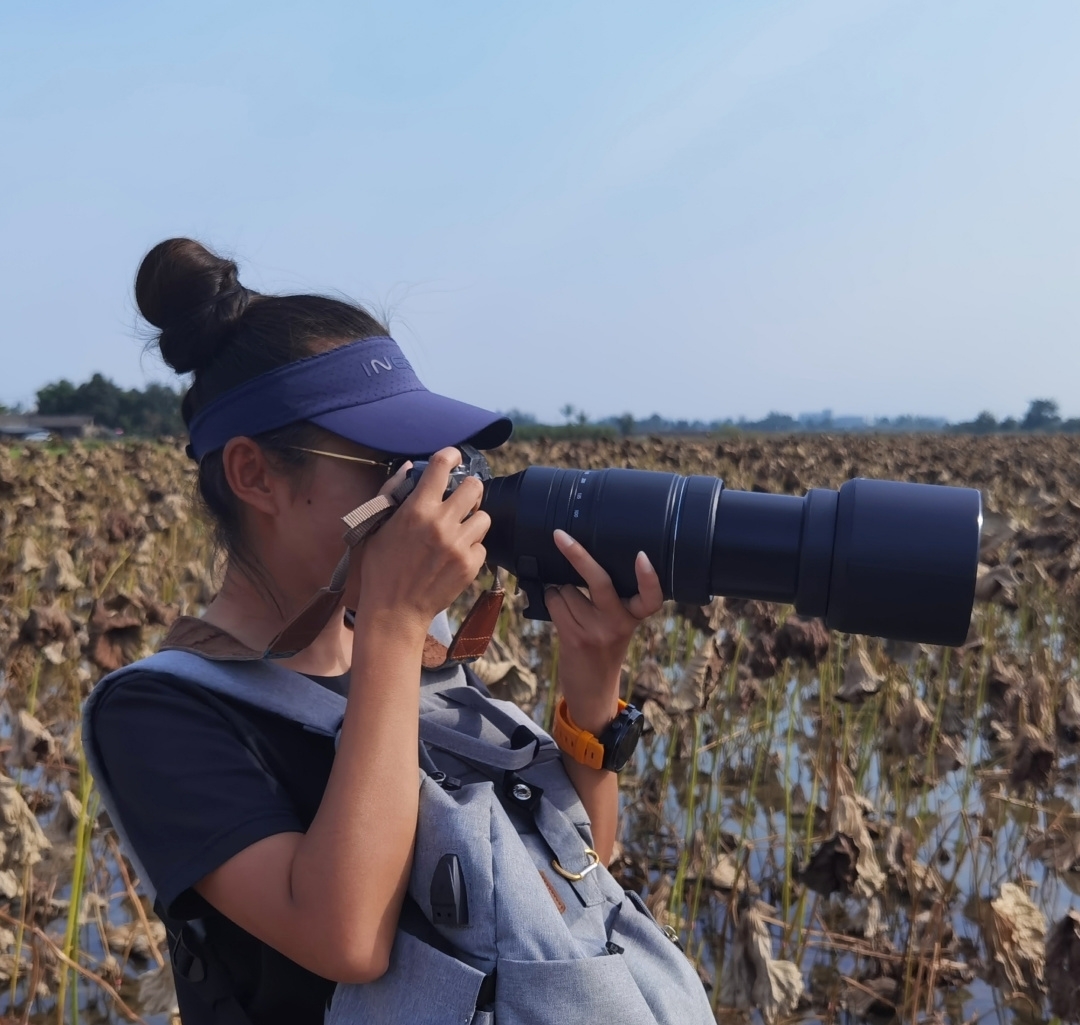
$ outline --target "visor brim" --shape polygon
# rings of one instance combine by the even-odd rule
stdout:
[[[313,423],[346,439],[387,454],[403,456],[426,456],[442,448],[467,443],[479,449],[494,449],[509,440],[513,427],[509,418],[426,390],[416,390],[393,395],[374,401],[325,413],[310,418]]]

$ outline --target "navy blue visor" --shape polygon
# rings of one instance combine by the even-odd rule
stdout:
[[[191,453],[196,460],[223,447],[232,437],[255,435],[307,420],[335,434],[372,449],[394,455],[425,456],[445,447],[468,443],[482,450],[497,447],[509,438],[513,423],[504,416],[426,390],[394,340],[386,336],[359,340],[269,371],[225,392],[198,413],[189,426]]]

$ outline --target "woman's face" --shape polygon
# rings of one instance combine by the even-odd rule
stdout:
[[[341,519],[349,512],[376,496],[388,479],[388,464],[394,458],[333,435],[327,435],[320,443],[310,446],[326,454],[307,454],[309,463],[299,476],[290,478],[286,499],[282,502],[276,533],[280,543],[288,545],[289,591],[311,594],[328,584],[332,574],[345,549],[341,539],[346,529]],[[346,591],[345,604],[351,607],[357,596]],[[369,465],[352,459],[370,460],[384,465]]]

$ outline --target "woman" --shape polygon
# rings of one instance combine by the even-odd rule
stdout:
[[[319,1022],[336,983],[365,984],[381,978],[389,963],[410,875],[418,815],[418,683],[430,624],[472,582],[484,564],[488,515],[479,509],[483,486],[470,478],[443,500],[460,443],[492,448],[507,440],[512,426],[504,418],[424,390],[381,324],[357,306],[321,296],[259,296],[238,283],[236,266],[189,239],[170,239],[153,248],[139,268],[135,292],[141,314],[160,331],[157,343],[167,364],[194,379],[183,403],[202,498],[228,559],[223,585],[200,621],[180,621],[190,650],[262,653],[330,578],[342,553],[342,516],[379,494],[394,491],[410,463],[387,475],[399,457],[433,454],[415,490],[381,528],[354,551],[341,604],[312,642],[280,664],[348,698],[336,750],[329,740],[277,716],[137,668],[105,693],[92,712],[93,742],[129,840],[158,894],[158,909],[174,938],[185,921],[198,920],[241,1013],[251,1022]],[[588,584],[588,595],[572,586],[549,589],[545,600],[560,637],[560,682],[569,721],[598,738],[619,712],[618,684],[627,645],[639,621],[662,607],[661,583],[643,553],[635,564],[640,594],[623,602],[605,573],[570,536],[557,531],[556,545]],[[593,847],[602,865],[609,861],[616,832],[617,776],[564,755],[562,764],[591,820]],[[201,987],[179,979],[178,988],[185,1025],[220,1019]]]

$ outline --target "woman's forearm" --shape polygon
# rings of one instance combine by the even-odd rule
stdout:
[[[575,761],[563,753],[563,764],[589,816],[592,827],[594,847],[602,864],[607,865],[612,857],[617,831],[618,803],[618,778],[616,773],[592,768]]]
[[[564,753],[563,764],[590,818],[595,848],[602,864],[607,864],[611,858],[617,831],[618,800],[618,779],[616,773],[583,765]],[[618,689],[619,679],[616,675],[607,686],[600,687],[588,694],[588,700],[579,697],[571,704],[568,700],[568,711],[574,724],[595,736],[599,737],[618,712]]]
[[[327,943],[349,952],[346,960],[377,975],[389,954],[410,870],[417,818],[419,787],[417,758],[420,660],[427,627],[377,613],[356,622],[349,698],[335,761],[319,810],[295,853],[290,872],[291,894],[296,909],[306,918],[322,923]]]

